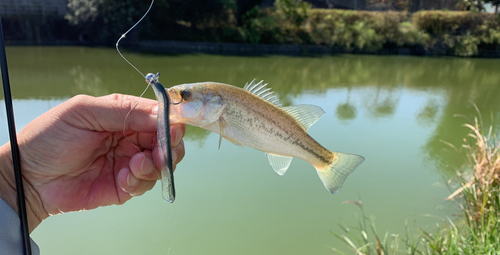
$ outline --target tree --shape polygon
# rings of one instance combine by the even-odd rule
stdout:
[[[68,0],[68,13],[65,17],[71,25],[82,31],[79,40],[85,43],[101,43],[110,44],[114,42],[144,14],[148,6],[143,0],[125,0],[121,1],[107,0]],[[129,37],[137,37],[137,30],[132,32]]]
[[[242,24],[242,20],[244,15],[248,12],[252,10],[255,6],[259,6],[262,2],[264,0],[234,0],[236,3],[236,13],[237,19],[239,24]]]
[[[298,27],[309,17],[312,6],[310,3],[304,2],[301,0],[276,0],[275,5],[278,10],[279,11],[284,14],[285,18],[289,21],[296,27]]]
[[[478,12],[485,11],[484,4],[487,0],[461,0],[457,5],[461,11],[469,11]]]
[[[80,40],[91,43],[110,44],[116,41],[120,36],[123,33],[139,20],[146,11],[150,4],[150,0],[69,0],[68,5],[68,13],[65,18],[78,29],[82,31],[80,35]],[[153,37],[163,38],[165,34],[171,32],[171,27],[181,24],[194,30],[198,28],[207,26],[207,24],[213,21],[227,20],[227,9],[236,8],[236,0],[156,0],[150,12],[136,29],[135,29],[128,35],[129,39],[135,40],[141,35],[145,35],[148,37]]]

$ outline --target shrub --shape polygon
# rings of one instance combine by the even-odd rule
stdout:
[[[312,7],[310,3],[304,2],[301,0],[276,0],[275,5],[278,13],[282,14],[289,23],[293,26],[298,27],[302,25],[304,21],[308,19],[311,11]]]
[[[410,41],[405,41],[405,35],[412,29],[401,29],[400,25],[407,20],[407,16],[406,12],[378,12],[356,11],[330,10],[314,10],[311,17],[310,22],[312,43],[320,45],[339,46],[348,50],[355,49],[362,51],[375,52],[382,49],[386,45],[394,44],[400,46],[407,45]]]
[[[388,52],[401,47],[410,48],[415,53],[463,56],[476,56],[488,51],[500,51],[500,18],[493,14],[472,12],[426,11],[416,12],[411,16],[405,11],[376,12],[328,9],[311,9],[311,5],[300,0],[276,0],[274,7],[261,9],[256,5],[248,7],[261,0],[248,0],[246,6],[235,0],[159,0],[140,26],[146,29],[135,29],[130,37],[160,40],[175,40],[260,43],[273,44],[299,44],[320,45],[339,48],[345,51],[352,52],[379,53]],[[90,35],[93,40],[103,42],[113,42],[144,13],[146,6],[139,0],[114,1],[108,0],[69,0],[70,15],[66,18],[73,24]],[[209,12],[204,7],[209,6]]]
[[[500,40],[499,34],[500,26],[498,19],[494,14],[473,12],[457,12],[435,11],[423,11],[413,14],[412,23],[418,30],[429,35],[429,40],[423,41],[423,46],[427,48],[442,49],[446,50],[450,54],[460,56],[471,56],[478,55],[480,44],[498,44]]]

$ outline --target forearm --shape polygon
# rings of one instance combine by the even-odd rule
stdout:
[[[0,148],[0,198],[13,208],[17,213],[17,199],[15,183],[13,168],[12,162],[12,158],[10,154],[10,143],[7,143]]]
[[[10,148],[10,143],[6,143],[6,144],[0,147],[0,198],[10,206],[15,212],[19,214],[18,208],[17,195],[14,171],[13,169],[11,149]],[[38,200],[33,195],[33,190],[29,183],[23,178],[24,191],[25,191],[27,217],[28,219],[28,226],[31,233],[40,223],[43,219],[39,213],[34,213],[33,208],[40,207],[37,206]]]

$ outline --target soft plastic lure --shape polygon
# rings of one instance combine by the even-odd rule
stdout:
[[[171,143],[169,117],[169,98],[163,85],[158,80],[160,73],[154,74],[150,73],[144,76],[142,72],[126,59],[119,50],[119,44],[121,40],[145,18],[153,6],[154,0],[152,0],[148,9],[139,21],[138,21],[117,40],[116,45],[116,49],[120,56],[131,66],[145,78],[147,83],[152,86],[158,101],[157,132],[157,140],[162,153],[164,163],[165,163],[161,170],[162,195],[164,200],[173,203],[175,199],[175,190],[173,176],[173,170],[171,156],[172,154],[170,145]]]
[[[173,174],[171,145],[169,114],[170,100],[165,88],[158,80],[160,73],[154,74],[150,73],[146,75],[146,82],[151,85],[155,93],[158,103],[157,128],[157,140],[162,153],[163,159],[165,164],[161,169],[161,173],[162,193],[163,199],[171,203],[173,203],[175,199],[175,190]]]

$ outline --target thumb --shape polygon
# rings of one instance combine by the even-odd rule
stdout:
[[[153,110],[157,105],[157,101],[133,96],[118,94],[114,94],[106,96],[100,97],[95,97],[84,95],[79,95],[72,98],[62,107],[67,109],[62,109],[61,119],[74,126],[94,131],[109,131],[114,132],[126,130],[131,130],[139,132],[152,132],[156,131],[156,126],[157,112]]]

